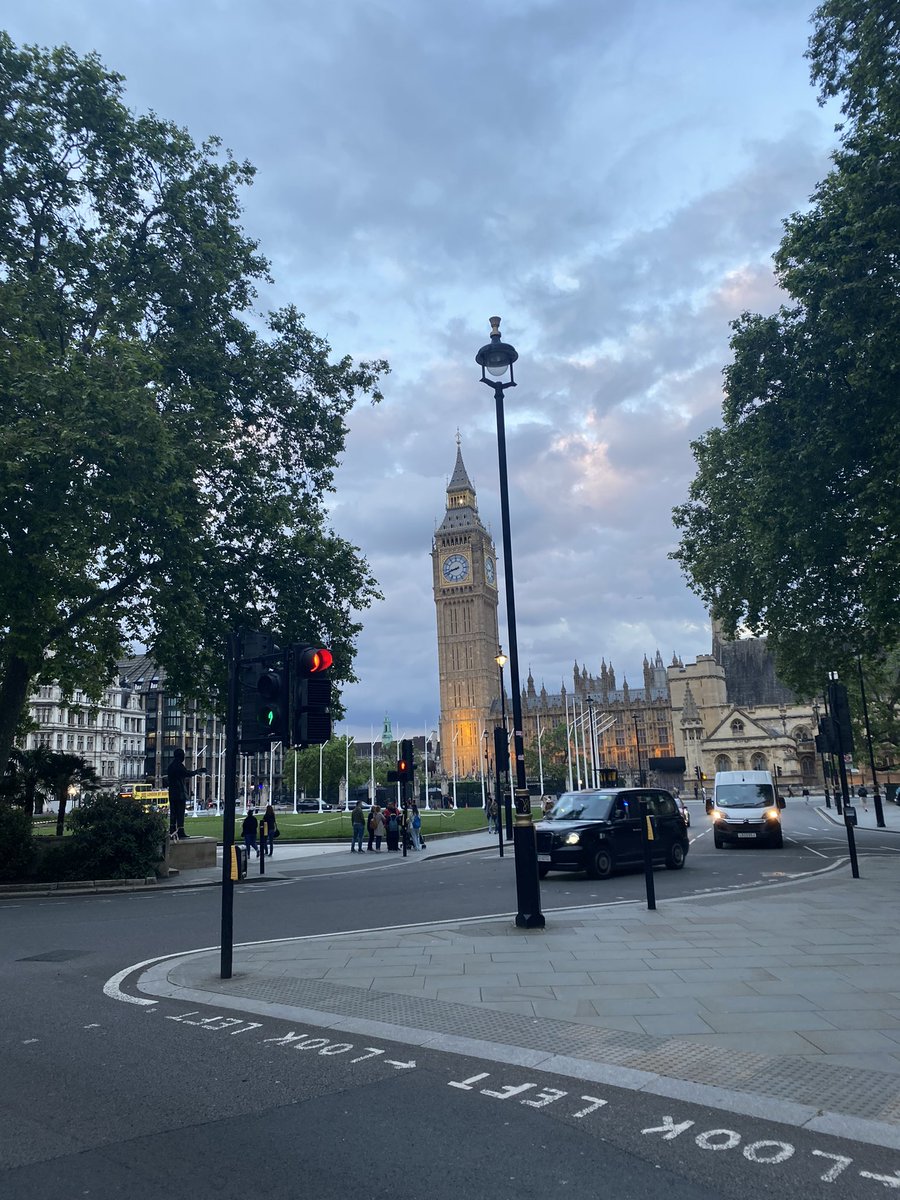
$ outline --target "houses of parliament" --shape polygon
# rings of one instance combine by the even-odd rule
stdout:
[[[686,665],[676,654],[666,666],[658,649],[643,658],[640,681],[633,686],[602,658],[597,674],[575,661],[569,678],[554,693],[537,687],[530,670],[521,693],[524,744],[535,748],[542,731],[583,723],[590,707],[600,765],[616,768],[623,779],[633,778],[655,758],[684,757],[686,781],[712,775],[718,770],[765,767],[795,783],[814,782],[817,766],[812,739],[813,709],[798,700],[778,679],[764,639],[754,637],[726,644],[714,620],[710,653]],[[445,514],[434,532],[431,555],[437,631],[441,759],[445,773],[476,778],[483,768],[486,746],[501,718],[498,615],[500,566],[492,536],[479,517],[476,492],[467,472],[457,435],[456,461],[447,487]],[[683,782],[669,775],[657,781],[672,786]],[[504,699],[510,729],[512,708],[508,697]]]

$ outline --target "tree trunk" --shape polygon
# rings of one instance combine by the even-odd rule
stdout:
[[[65,784],[60,784],[57,793],[58,811],[57,815],[56,834],[57,837],[62,837],[64,833],[65,818],[68,795],[68,780]]]
[[[29,694],[29,686],[33,673],[26,660],[14,654],[9,654],[3,664],[3,674],[0,680],[0,774],[5,770],[12,750],[16,729]]]

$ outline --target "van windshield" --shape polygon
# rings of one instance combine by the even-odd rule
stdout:
[[[580,820],[608,820],[610,807],[613,797],[610,793],[582,791],[563,794],[543,819],[548,821],[559,820],[563,821]]]
[[[733,783],[716,786],[715,797],[715,803],[721,807],[730,808],[748,808],[769,807],[775,804],[774,790],[772,785],[767,783]]]

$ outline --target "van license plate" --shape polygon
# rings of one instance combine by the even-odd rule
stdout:
[[[754,833],[738,833],[738,838],[746,838],[755,839],[757,835]]]
[[[540,854],[540,852],[537,856],[537,861],[540,863],[550,863],[552,860],[552,856],[549,854]]]

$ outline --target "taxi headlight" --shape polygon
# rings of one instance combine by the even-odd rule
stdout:
[[[580,841],[580,834],[577,832],[570,832],[565,837],[563,841],[565,845],[577,845]]]

